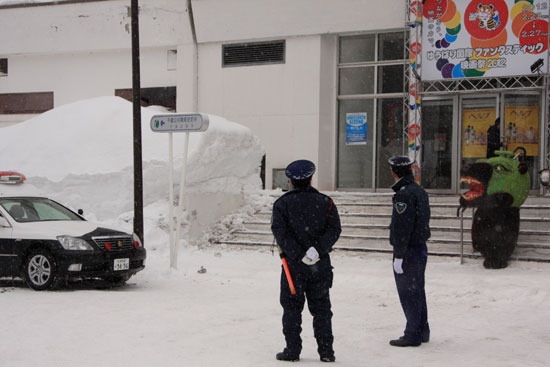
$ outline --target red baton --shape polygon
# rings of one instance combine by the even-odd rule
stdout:
[[[289,286],[292,296],[293,295],[297,294],[296,293],[292,279],[288,266],[286,258],[283,257],[282,260],[283,265],[286,276]]]

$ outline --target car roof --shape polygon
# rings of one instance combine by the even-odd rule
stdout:
[[[44,199],[53,200],[49,198],[48,197],[34,196],[4,196],[0,195],[0,199]]]

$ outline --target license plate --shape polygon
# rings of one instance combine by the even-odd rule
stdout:
[[[115,259],[114,262],[114,271],[128,270],[129,268],[129,258],[123,258],[121,259]]]

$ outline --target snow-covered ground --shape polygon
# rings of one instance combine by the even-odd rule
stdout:
[[[5,367],[52,366],[281,366],[273,357],[284,345],[281,329],[281,308],[278,303],[279,259],[267,250],[201,249],[186,247],[180,255],[180,270],[169,271],[166,253],[150,253],[146,270],[131,279],[127,286],[108,290],[82,286],[69,290],[39,293],[8,282],[0,285],[0,362]],[[401,349],[389,346],[389,339],[399,336],[404,326],[404,320],[395,289],[390,261],[387,256],[338,253],[333,255],[335,282],[332,290],[333,318],[337,364],[344,366],[547,366],[550,347],[549,266],[514,262],[507,270],[487,271],[477,261],[460,265],[455,259],[430,258],[427,272],[427,293],[432,340],[418,348]],[[319,365],[309,312],[304,312],[302,365]],[[203,267],[207,273],[197,273]]]
[[[0,367],[53,366],[57,367],[92,366],[280,366],[273,356],[284,347],[281,329],[281,308],[278,302],[280,260],[267,249],[234,248],[208,244],[207,238],[223,238],[223,232],[240,223],[259,207],[267,205],[271,192],[258,190],[254,163],[262,152],[249,130],[220,118],[209,133],[193,137],[188,187],[194,193],[228,194],[239,191],[244,203],[240,210],[220,220],[193,246],[185,239],[180,244],[178,270],[170,269],[167,226],[166,137],[153,136],[144,130],[145,243],[148,253],[146,269],[132,278],[126,286],[106,289],[94,282],[77,283],[66,289],[50,292],[32,292],[18,280],[0,279]],[[455,258],[430,257],[425,280],[432,340],[418,348],[397,348],[389,346],[388,341],[401,335],[405,323],[395,288],[389,255],[336,252],[333,256],[335,279],[332,295],[336,364],[345,366],[548,366],[550,345],[550,264],[513,262],[507,269],[492,271],[484,269],[480,261],[470,260],[461,266]],[[14,195],[31,193],[50,196],[75,208],[83,208],[88,219],[132,230],[131,151],[126,142],[129,132],[114,123],[105,125],[104,118],[131,126],[130,105],[111,96],[66,106],[19,125],[0,129],[0,170],[18,170],[30,177],[25,184],[18,186],[0,185],[0,194]],[[302,365],[320,365],[307,308],[304,312]],[[83,124],[77,124],[74,114],[97,116]],[[189,211],[183,234],[189,235]],[[83,132],[93,119],[99,125]],[[217,157],[225,159],[223,165],[215,165]],[[122,142],[113,151],[111,141]],[[154,113],[144,109],[144,115]]]

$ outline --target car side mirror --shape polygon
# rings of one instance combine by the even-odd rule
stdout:
[[[4,217],[0,216],[0,227],[11,227],[7,220]]]
[[[85,212],[81,209],[78,209],[77,213],[82,216],[84,213]]]

